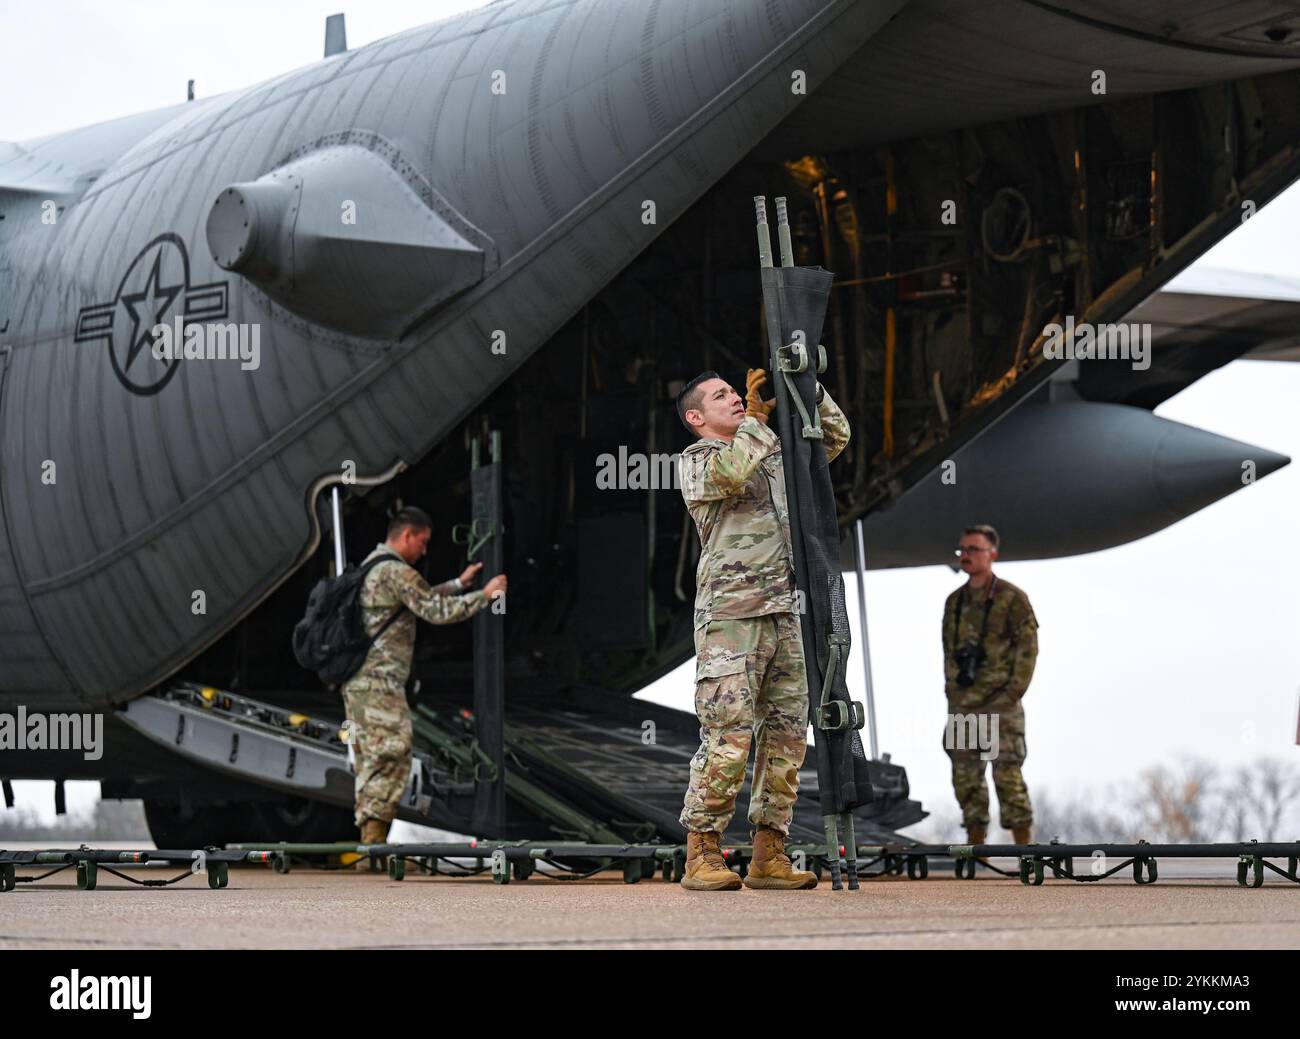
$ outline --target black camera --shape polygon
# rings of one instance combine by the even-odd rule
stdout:
[[[956,650],[954,657],[958,669],[956,679],[957,684],[965,689],[975,685],[977,669],[985,662],[985,652],[983,646],[972,642]]]

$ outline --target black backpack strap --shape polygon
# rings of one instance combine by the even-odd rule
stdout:
[[[384,633],[407,609],[405,603],[399,603],[397,609],[387,617],[381,626],[370,639],[368,644],[371,648]],[[408,567],[404,560],[384,555],[364,564],[361,569],[363,578],[373,568],[383,562],[396,562]]]
[[[405,604],[401,603],[397,608],[383,623],[370,640],[370,645],[373,645],[383,634],[402,614],[407,608]]]
[[[387,555],[381,555],[362,564],[359,568],[360,573],[363,578],[375,567],[380,564],[386,562],[398,562],[407,565],[404,561],[399,558]]]

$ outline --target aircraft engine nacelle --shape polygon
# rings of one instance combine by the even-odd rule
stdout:
[[[445,204],[431,208],[430,190],[411,170],[392,167],[379,152],[343,143],[310,152],[251,182],[233,184],[222,190],[208,212],[205,234],[214,259],[221,268],[244,276],[289,310],[315,323],[367,338],[395,339],[419,319],[456,294],[479,282],[485,274],[485,238]]]
[[[1061,557],[1114,547],[1158,531],[1289,463],[1287,456],[1156,416],[1145,409],[1110,403],[1073,401],[1022,405],[888,507],[870,515],[863,524],[868,567],[874,569],[931,564],[953,564],[953,547],[966,524],[991,523],[1000,531],[1003,561]]]

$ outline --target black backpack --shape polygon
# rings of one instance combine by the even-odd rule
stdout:
[[[383,555],[359,567],[348,567],[340,576],[319,580],[311,592],[304,617],[295,626],[292,637],[294,654],[300,665],[317,673],[323,683],[330,689],[337,689],[361,669],[374,642],[407,609],[403,603],[385,621],[373,637],[366,635],[360,595],[365,577],[374,566],[386,562],[399,561],[388,555]]]

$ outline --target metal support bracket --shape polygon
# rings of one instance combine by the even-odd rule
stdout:
[[[862,729],[865,724],[865,713],[863,705],[857,701],[834,700],[830,696],[837,673],[850,642],[849,636],[833,633],[826,638],[830,648],[829,658],[818,707],[818,729],[826,731],[840,731],[850,729]]]
[[[801,433],[804,439],[824,440],[819,413],[815,408],[810,416],[791,376],[806,371],[809,363],[808,350],[805,343],[797,341],[778,348],[777,352],[779,368],[786,385],[789,396],[800,416],[802,424]],[[818,373],[825,370],[825,347],[818,344]]]

